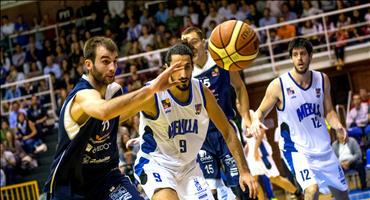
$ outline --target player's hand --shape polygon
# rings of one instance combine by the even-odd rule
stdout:
[[[264,130],[267,130],[268,129],[263,123],[258,120],[253,120],[251,125],[249,129],[248,128],[249,132],[248,134],[248,132],[246,133],[251,136],[248,137],[254,136],[255,137],[261,137],[263,134]]]
[[[165,90],[171,87],[181,84],[181,81],[177,80],[171,80],[171,76],[173,73],[178,71],[184,69],[184,66],[182,66],[181,67],[180,62],[176,62],[176,63],[167,68],[153,80],[152,84],[148,87],[151,87],[154,93]]]
[[[127,148],[138,145],[140,143],[140,139],[138,138],[131,138],[133,139],[129,139],[126,143],[126,148]]]
[[[335,129],[336,132],[343,135],[344,136],[344,140],[346,144],[348,140],[348,134],[346,128],[345,128],[342,126],[338,127],[340,128]]]
[[[242,174],[240,174],[239,183],[241,188],[244,193],[245,191],[247,186],[249,190],[249,197],[255,199],[257,198],[258,190],[258,184],[255,180],[253,176],[250,173],[246,172]]]

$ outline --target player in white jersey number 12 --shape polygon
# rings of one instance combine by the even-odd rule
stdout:
[[[261,128],[266,128],[261,122],[273,107],[276,105],[281,137],[279,141],[279,147],[284,160],[292,173],[304,191],[305,199],[318,199],[318,191],[326,193],[330,190],[336,199],[349,199],[348,194],[348,188],[343,171],[330,145],[330,137],[325,122],[325,118],[336,131],[347,137],[347,132],[340,122],[336,113],[333,109],[330,92],[330,82],[328,78],[325,74],[309,69],[309,65],[312,58],[312,45],[307,39],[297,38],[291,41],[288,48],[294,67],[288,72],[273,80],[269,85],[262,101],[252,120],[251,133],[255,135],[261,135]]]

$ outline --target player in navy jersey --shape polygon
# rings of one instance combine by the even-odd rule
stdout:
[[[236,104],[233,92],[235,91],[237,99],[240,103],[240,114],[248,128],[251,122],[249,112],[249,103],[248,94],[244,83],[240,76],[239,72],[233,72],[227,71],[222,68],[217,66],[210,55],[206,50],[205,40],[202,31],[196,27],[190,27],[185,30],[182,33],[181,39],[186,40],[194,47],[194,65],[193,76],[201,81],[204,85],[210,89],[216,98],[219,105],[222,109],[229,121],[239,135],[239,131],[234,121],[236,114],[233,106]],[[213,123],[210,123],[206,140],[202,148],[202,153],[198,155],[200,166],[215,197],[217,194],[216,189],[222,185],[221,174],[222,172],[224,174],[226,186],[231,187],[235,195],[242,199],[248,199],[247,195],[242,193],[238,184],[238,171],[235,164],[235,161],[230,152],[219,130],[215,127]]]
[[[312,45],[307,39],[297,38],[290,42],[288,50],[294,66],[290,71],[273,80],[269,85],[265,95],[258,109],[253,117],[253,121],[251,127],[251,133],[256,136],[261,135],[261,129],[266,128],[261,122],[274,106],[276,106],[280,131],[279,147],[283,158],[289,169],[295,176],[298,182],[304,191],[305,200],[318,199],[319,191],[326,194],[330,190],[336,199],[349,199],[348,194],[348,187],[341,166],[330,145],[330,136],[327,130],[325,117],[333,129],[347,137],[346,129],[342,126],[334,109],[333,108],[330,93],[330,82],[328,77],[324,73],[308,69],[312,58]]]
[[[132,111],[137,109],[149,98],[157,92],[182,83],[178,81],[173,81],[168,78],[182,67],[174,64],[158,76],[151,84],[131,93],[123,95],[121,86],[114,82],[114,77],[117,66],[118,49],[116,45],[111,39],[103,37],[94,37],[86,41],[84,48],[85,65],[88,71],[80,80],[66,98],[59,119],[59,134],[57,150],[51,167],[51,171],[45,186],[45,191],[48,195],[48,199],[95,199],[99,200],[132,199],[142,199],[128,178],[120,173],[118,166],[119,160],[117,142],[117,134],[119,123],[127,119],[134,114]]]

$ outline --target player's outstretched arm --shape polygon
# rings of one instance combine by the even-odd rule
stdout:
[[[344,134],[345,138],[346,141],[347,139],[347,133],[346,129],[341,123],[333,107],[332,102],[330,91],[331,87],[330,86],[330,81],[326,74],[323,74],[324,80],[324,101],[325,117],[332,128],[341,133]]]
[[[171,81],[170,78],[171,74],[176,71],[180,70],[184,67],[176,63],[168,68],[152,81],[152,84],[130,93],[108,100],[104,100],[101,96],[99,92],[95,90],[82,90],[77,94],[72,107],[72,116],[74,115],[78,117],[84,114],[101,120],[109,120],[118,116],[121,115],[121,119],[126,119],[140,111],[144,103],[154,96],[154,93],[164,90],[177,85],[182,82],[176,81]]]
[[[211,92],[207,87],[203,86],[203,88],[206,100],[206,108],[209,116],[212,121],[216,126],[222,134],[224,138],[231,153],[236,161],[240,174],[240,180],[239,182],[242,189],[244,192],[246,185],[249,189],[250,193],[250,197],[257,198],[257,183],[251,175],[250,175],[245,158],[240,141],[238,139],[234,129],[230,124],[225,115],[219,106],[216,99]]]
[[[250,104],[249,103],[249,98],[247,90],[245,85],[238,71],[234,71],[236,72],[230,72],[230,77],[231,83],[233,87],[235,90],[237,98],[240,104],[240,110],[239,110],[241,115],[244,120],[246,126],[249,128],[251,124],[251,117],[249,113]]]
[[[262,129],[266,129],[268,128],[264,126],[262,122],[265,117],[277,103],[279,99],[279,94],[281,94],[281,90],[280,86],[279,79],[274,79],[269,85],[267,88],[265,95],[258,109],[257,109],[252,117],[252,124],[250,130],[250,135],[252,135],[258,137],[263,134],[262,133]]]

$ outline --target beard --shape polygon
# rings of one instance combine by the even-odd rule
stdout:
[[[308,68],[309,67],[307,67],[303,69],[302,70],[297,67],[295,67],[295,71],[299,74],[305,74],[307,72]]]
[[[97,83],[107,85],[113,83],[115,79],[114,75],[113,78],[112,80],[107,79],[109,78],[104,78],[104,75],[102,73],[98,72],[94,64],[93,67],[93,68],[91,72],[94,79]]]
[[[181,84],[176,86],[176,88],[177,88],[181,91],[187,91],[189,89],[190,83],[189,79],[185,78],[180,78],[179,81],[185,80],[189,81],[187,83],[185,82]],[[174,81],[173,77],[171,75],[171,81]]]

